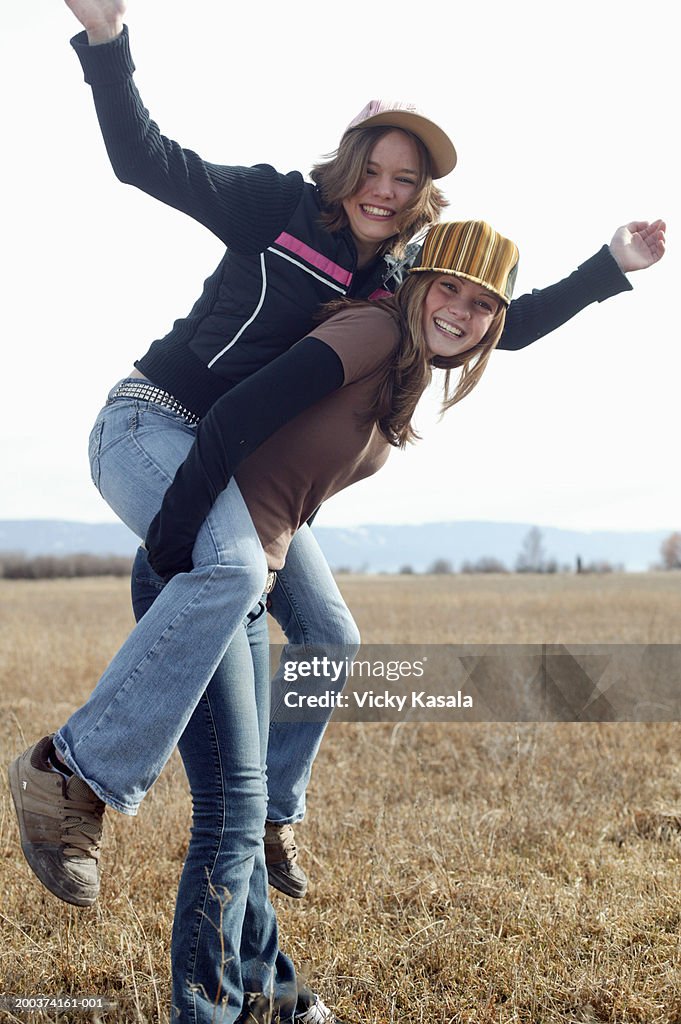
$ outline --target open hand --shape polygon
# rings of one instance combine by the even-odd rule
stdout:
[[[65,0],[66,4],[87,31],[89,43],[94,44],[107,42],[119,35],[123,27],[123,19],[126,8],[126,0]]]
[[[610,243],[610,250],[621,270],[625,273],[649,267],[661,259],[665,251],[665,236],[666,226],[664,221],[659,219],[651,223],[646,221],[632,222],[619,228],[615,233]]]

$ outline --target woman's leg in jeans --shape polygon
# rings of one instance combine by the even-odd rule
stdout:
[[[263,781],[266,786],[265,764],[269,718],[269,649],[267,621],[262,602],[247,617],[247,635],[252,668],[243,669],[244,632],[238,631],[227,650],[179,743],[188,776],[198,780],[193,788],[195,830],[180,884],[173,935],[173,1005],[189,1014],[189,1006],[205,1003],[205,995],[192,993],[191,986],[201,984],[207,993],[210,988],[200,964],[204,964],[210,979],[220,933],[213,927],[208,933],[197,922],[197,915],[207,915],[207,921],[219,913],[220,905],[214,894],[219,884],[211,876],[215,850],[224,847],[223,832],[230,800],[228,784],[201,764],[207,760],[208,749],[219,749],[221,738],[225,739],[225,720],[209,712],[210,707],[219,708],[233,685],[234,677],[242,670],[253,673],[259,737],[259,760]],[[273,962],[272,953],[277,944],[275,914],[270,903],[262,839],[264,824],[264,802],[260,812],[260,835],[249,886],[240,948],[241,978],[244,992],[263,993],[274,978],[274,997],[280,1007],[295,1000],[294,972],[290,961],[279,950]],[[136,618],[141,619],[165,585],[148,564],[145,550],[140,548],[133,568],[132,579],[133,604]],[[211,784],[214,788],[213,799],[199,800],[199,793],[208,793]],[[210,956],[201,952],[201,942],[208,942]],[[205,901],[212,903],[213,916],[207,913]],[[197,886],[197,867],[203,883]],[[209,743],[205,732],[216,735]],[[229,967],[229,976],[234,977],[234,966]],[[199,819],[203,815],[206,819],[202,828]],[[208,851],[202,856],[202,847]]]
[[[279,824],[296,823],[304,817],[306,791],[312,767],[333,709],[329,709],[326,720],[311,722],[280,721],[286,693],[297,685],[285,681],[283,663],[324,655],[337,661],[353,660],[360,642],[358,629],[342,597],[324,556],[310,528],[305,525],[297,532],[289,549],[284,569],[278,573],[276,585],[271,595],[270,611],[287,637],[278,670],[272,681],[271,719],[267,760],[268,768],[268,821]],[[344,674],[332,684],[339,692],[347,679]],[[326,681],[319,682],[326,688]]]
[[[279,950],[273,961],[273,950],[277,949],[277,936],[274,910],[269,900],[269,889],[263,842],[267,788],[267,771],[266,762],[270,713],[270,672],[269,639],[265,601],[263,596],[262,616],[249,624],[247,631],[253,665],[260,743],[260,759],[265,795],[265,806],[260,824],[260,842],[255,853],[249,891],[249,898],[241,946],[242,976],[245,992],[268,995],[271,990],[283,1024],[288,1021],[289,1014],[293,1017],[298,995],[295,973],[290,960]]]
[[[262,602],[251,613],[248,628],[238,630],[191,718],[179,744],[191,788],[193,804],[192,836],[179,887],[172,941],[173,987],[173,1011],[186,1024],[212,1024],[214,1020],[233,1022],[243,1008],[244,992],[260,994],[282,1006],[287,1001],[292,1015],[296,1001],[295,973],[291,962],[279,951],[275,915],[268,898],[262,843],[266,805],[265,754],[269,699],[269,663],[266,619]]]
[[[360,640],[358,629],[340,593],[324,556],[309,527],[305,526],[295,535],[287,556],[285,568],[279,572],[277,582],[270,598],[270,611],[285,633],[288,642],[283,651],[279,668],[272,682],[272,707],[268,754],[268,820],[278,824],[294,823],[303,819],[305,811],[305,794],[312,767],[328,721],[304,722],[278,721],[277,714],[282,708],[286,692],[296,685],[285,682],[283,663],[318,654],[341,660],[355,656]],[[135,559],[131,582],[133,608],[138,621],[163,587],[162,582],[149,566],[145,550],[140,548]],[[340,678],[339,690],[346,679]]]
[[[267,568],[259,539],[234,480],[216,502],[199,533],[193,554],[194,570],[178,575],[167,585],[109,665],[87,703],[72,715],[55,737],[55,745],[68,765],[89,784],[99,797],[124,813],[133,813],[169,757],[237,628],[263,591]],[[193,434],[180,419],[141,402],[115,402],[104,410],[93,431],[92,454],[93,473],[104,497],[128,526],[140,536],[144,536],[168,486],[193,441]]]

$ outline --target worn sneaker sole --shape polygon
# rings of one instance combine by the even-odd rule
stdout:
[[[9,765],[8,773],[10,789],[17,816],[20,834],[21,848],[28,865],[45,888],[61,900],[72,905],[83,907],[92,906],[96,901],[97,893],[87,897],[75,894],[60,884],[59,879],[53,877],[49,862],[49,854],[59,854],[58,848],[48,844],[34,844],[27,839],[24,821],[24,809],[19,771],[19,757]]]

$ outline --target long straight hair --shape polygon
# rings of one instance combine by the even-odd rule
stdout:
[[[321,219],[325,227],[333,233],[347,226],[348,219],[342,204],[359,190],[365,178],[368,164],[374,147],[381,138],[394,130],[405,131],[389,126],[351,129],[343,136],[336,152],[315,165],[310,172],[310,177],[319,188],[324,208]],[[433,183],[429,153],[421,140],[410,132],[405,132],[416,144],[419,155],[419,173],[415,195],[400,215],[399,231],[382,245],[377,256],[389,252],[399,257],[403,255],[406,246],[413,235],[439,221],[442,211],[449,204],[440,189]]]
[[[390,445],[402,448],[420,438],[411,423],[418,402],[431,381],[433,368],[445,369],[440,416],[470,393],[479,381],[500,338],[505,322],[506,306],[501,304],[483,338],[470,350],[450,357],[430,356],[423,324],[423,309],[426,296],[433,282],[440,273],[409,274],[394,295],[376,302],[362,302],[365,307],[385,309],[394,319],[400,332],[400,342],[395,353],[386,364],[378,384],[374,407],[362,417],[365,423],[375,423]],[[324,306],[324,319],[350,305],[360,305],[356,300],[341,299]],[[452,382],[452,371],[460,369],[458,376]]]

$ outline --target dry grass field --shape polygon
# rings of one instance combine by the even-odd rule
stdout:
[[[303,861],[313,881],[308,899],[298,902],[275,896],[284,945],[326,1000],[350,1024],[596,1024],[681,1024],[681,834],[673,817],[681,808],[680,724],[354,724],[332,724],[315,769],[306,822],[298,831]],[[119,1003],[102,1021],[168,1023],[169,945],[174,893],[188,839],[189,803],[180,762],[174,757],[134,820],[110,812],[106,821],[103,894],[92,910],[72,909],[43,892],[24,864],[6,782],[0,791],[0,993],[105,995]],[[681,643],[681,579],[677,573],[570,577],[465,576],[341,577],[340,582],[368,643]],[[0,582],[1,755],[4,765],[25,745],[57,726],[83,698],[132,623],[125,581]],[[1,1014],[2,1021],[85,1020],[85,1016]]]

